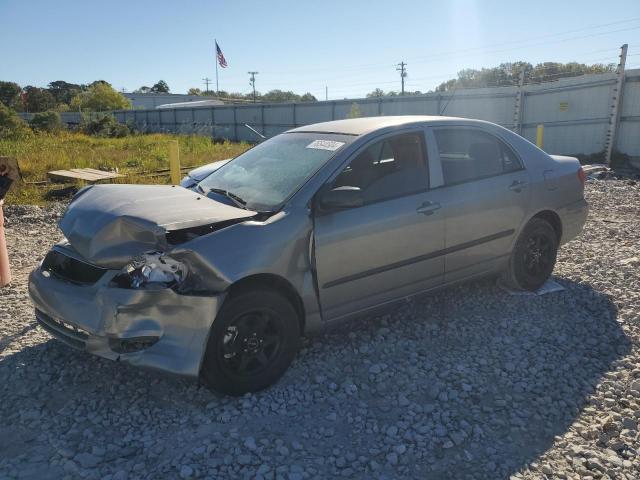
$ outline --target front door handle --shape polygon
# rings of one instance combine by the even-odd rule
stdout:
[[[427,215],[431,215],[432,214],[437,210],[441,208],[440,204],[436,202],[425,202],[419,207],[418,207],[416,211],[421,214]]]
[[[520,181],[514,180],[509,187],[509,189],[518,193],[528,184],[524,181]]]

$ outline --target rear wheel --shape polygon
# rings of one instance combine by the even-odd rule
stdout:
[[[510,259],[508,268],[503,277],[506,284],[513,288],[532,291],[539,289],[547,280],[551,274],[555,265],[558,247],[558,237],[553,227],[546,221],[540,218],[533,218],[523,229],[516,243]]]
[[[300,326],[296,311],[288,300],[277,292],[269,290],[253,290],[230,295],[214,321],[207,345],[200,375],[208,386],[222,393],[238,395],[263,389],[276,382],[288,368],[299,348],[300,334]]]

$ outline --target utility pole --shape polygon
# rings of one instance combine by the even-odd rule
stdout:
[[[621,46],[620,59],[616,70],[617,80],[613,95],[611,107],[609,124],[605,140],[606,146],[606,156],[605,158],[606,164],[610,164],[612,155],[616,140],[616,131],[619,123],[620,109],[624,85],[625,75],[625,68],[628,45],[625,44]]]
[[[257,102],[256,101],[255,79],[255,75],[259,74],[260,73],[256,71],[249,71],[248,73],[250,76],[250,82],[249,82],[252,87],[253,91],[253,103]]]
[[[328,86],[325,86],[325,101],[328,101]]]
[[[407,64],[403,61],[396,66],[400,67],[395,69],[400,72],[401,80],[401,95],[404,95],[405,91],[405,79],[407,76],[406,68]]]
[[[206,93],[209,93],[209,84],[213,81],[207,77],[206,77],[202,79],[204,84],[205,84],[206,88]]]
[[[523,108],[524,96],[524,91],[525,69],[526,68],[522,67],[519,77],[518,88],[515,99],[514,120],[514,130],[516,133],[521,134],[522,112]]]

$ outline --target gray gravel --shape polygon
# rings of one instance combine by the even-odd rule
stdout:
[[[326,478],[332,476],[359,478],[640,478],[640,363],[640,186],[623,181],[596,181],[587,185],[592,211],[583,235],[561,249],[555,278],[567,290],[540,297],[509,296],[488,279],[453,288],[397,308],[392,314],[361,319],[305,341],[304,349],[280,383],[267,391],[239,398],[219,397],[194,382],[136,369],[71,350],[36,327],[26,290],[26,276],[60,234],[53,225],[62,208],[8,207],[8,238],[15,279],[12,286],[0,291],[0,478],[86,478],[107,480],[181,478]]]

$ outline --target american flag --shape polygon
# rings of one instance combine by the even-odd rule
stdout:
[[[217,59],[220,66],[220,67],[225,68],[227,67],[227,63],[222,51],[216,41],[215,43],[216,47]]]

